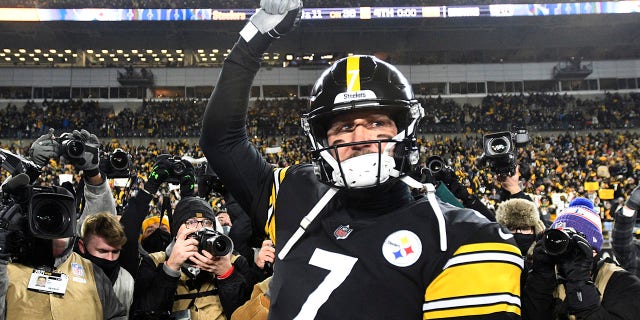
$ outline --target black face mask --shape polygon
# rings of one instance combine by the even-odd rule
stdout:
[[[521,251],[523,256],[526,256],[530,247],[535,241],[535,234],[528,234],[515,233],[514,238],[516,242],[518,247]]]
[[[169,244],[171,242],[171,238],[170,233],[160,229],[156,229],[154,232],[142,240],[141,243],[142,247],[149,253],[159,252],[163,252]]]
[[[95,264],[95,265],[99,266],[111,281],[112,284],[114,284],[118,277],[120,266],[119,260],[113,260],[113,261],[101,258],[94,256],[87,252],[86,252],[84,256],[86,258]]]

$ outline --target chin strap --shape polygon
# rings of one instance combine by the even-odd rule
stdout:
[[[426,190],[426,194],[430,204],[438,221],[440,241],[440,247],[441,251],[447,251],[447,243],[446,228],[444,216],[435,195],[436,190],[434,185],[430,183],[423,184],[417,181],[409,176],[405,176],[399,179],[410,187],[417,189],[422,189]]]
[[[295,244],[303,235],[307,228],[310,224],[318,215],[321,211],[333,197],[339,189],[335,188],[330,188],[316,204],[306,216],[301,220],[299,228],[296,231],[288,241],[279,253],[278,258],[282,261]]]

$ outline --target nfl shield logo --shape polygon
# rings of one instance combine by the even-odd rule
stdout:
[[[353,229],[350,228],[349,225],[344,226],[340,225],[334,232],[334,235],[337,240],[346,239],[353,230]]]

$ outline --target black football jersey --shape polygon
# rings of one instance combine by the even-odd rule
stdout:
[[[484,319],[518,319],[520,312],[520,275],[523,262],[510,234],[474,211],[455,207],[439,202],[446,220],[447,251],[441,251],[438,223],[428,200],[424,198],[404,207],[370,219],[352,220],[344,207],[332,200],[308,227],[305,233],[283,260],[276,260],[270,289],[271,299],[270,319],[435,319],[465,317]],[[275,230],[276,249],[281,249],[298,227],[302,219],[322,196],[328,187],[318,183],[311,170],[296,169],[288,172],[278,187],[278,194],[267,229]]]

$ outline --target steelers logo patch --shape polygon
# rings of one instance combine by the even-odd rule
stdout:
[[[422,251],[422,245],[418,236],[413,232],[406,230],[399,230],[389,235],[385,240],[382,246],[382,252],[386,260],[393,265],[401,267],[406,267],[415,263],[421,255]]]

